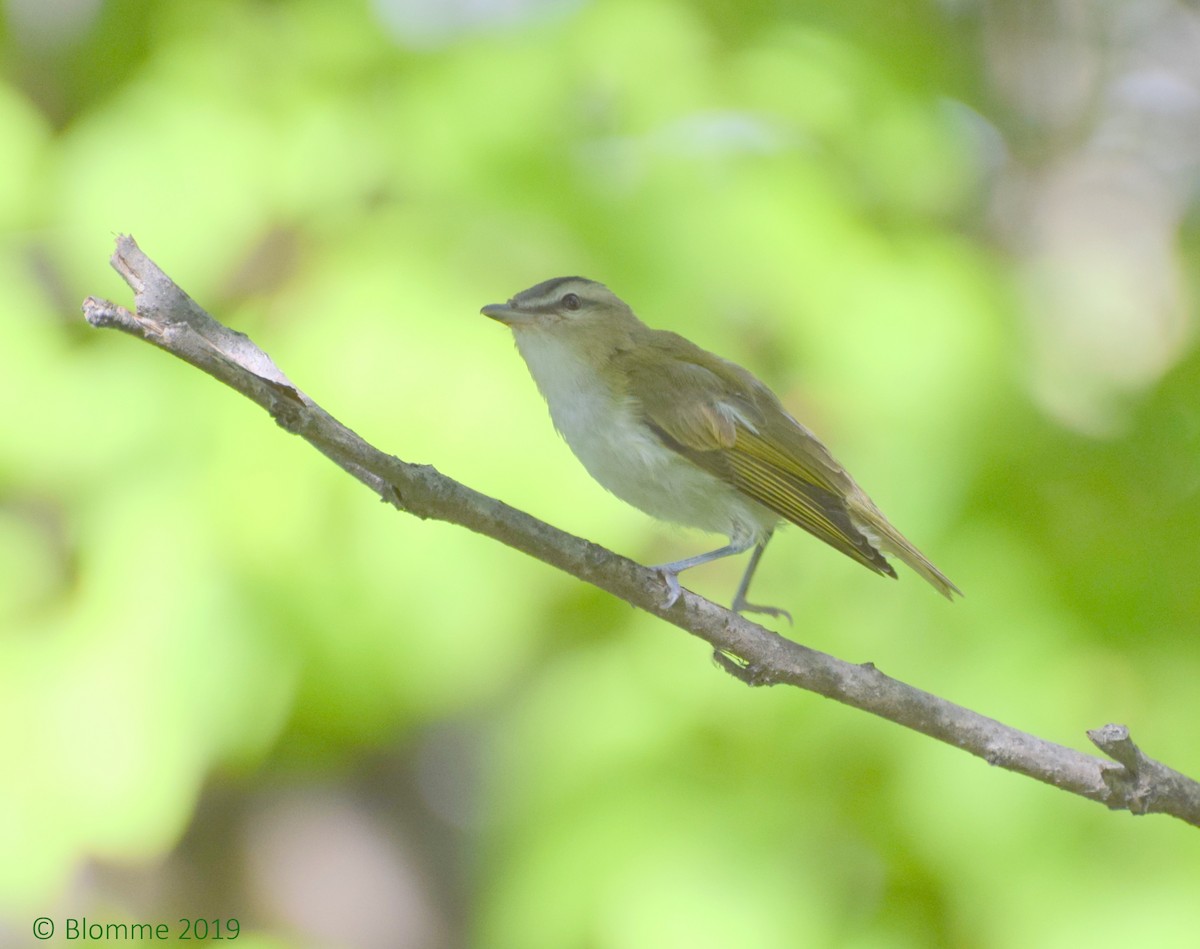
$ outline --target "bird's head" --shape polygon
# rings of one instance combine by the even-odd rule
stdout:
[[[609,337],[616,338],[629,332],[630,328],[640,324],[628,305],[602,284],[582,277],[572,276],[547,280],[517,294],[505,303],[484,306],[480,313],[508,325],[518,336],[527,331],[540,331],[568,337],[589,337],[598,341]]]

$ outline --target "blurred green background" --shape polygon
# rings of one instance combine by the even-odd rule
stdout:
[[[927,947],[1196,946],[1197,831],[1167,817],[1132,818],[1007,773],[856,711],[790,689],[749,690],[714,668],[704,644],[508,549],[448,525],[398,515],[240,397],[140,342],[87,328],[78,309],[85,294],[132,298],[108,264],[114,233],[127,233],[217,318],[251,335],[305,391],[374,443],[648,564],[707,550],[713,539],[657,524],[602,492],[559,441],[507,333],[477,311],[549,276],[578,273],[606,282],[644,317],[752,368],[828,443],[897,524],[967,593],[951,608],[909,571],[887,583],[794,530],[774,541],[754,593],[795,613],[793,637],[1056,741],[1087,749],[1084,730],[1120,720],[1152,756],[1199,775],[1200,357],[1193,346],[1200,155],[1200,15],[1186,2],[629,0],[210,0],[6,0],[0,42],[0,271],[2,286],[0,493],[0,945],[29,946],[35,916],[131,922],[236,917],[249,947]],[[727,603],[744,564],[735,561],[689,573],[689,587]]]

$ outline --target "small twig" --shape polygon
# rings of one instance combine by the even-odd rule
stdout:
[[[429,466],[406,463],[373,447],[327,413],[293,384],[251,340],[215,321],[170,280],[128,236],[120,236],[112,264],[135,292],[135,312],[91,296],[82,305],[90,324],[133,334],[187,361],[260,405],[286,430],[300,436],[389,503],[418,517],[439,519],[467,527],[557,567],[709,642],[726,671],[751,685],[793,684],[887,719],[974,754],[988,762],[1109,806],[1139,814],[1160,811],[1200,827],[1200,784],[1142,755],[1121,726],[1110,726],[1088,735],[1122,766],[1025,733],[886,676],[871,664],[855,665],[792,642],[687,590],[670,609],[663,607],[665,591],[659,574],[587,541],[564,532],[444,476]]]
[[[1121,768],[1105,767],[1101,776],[1113,794],[1107,805],[1115,809],[1126,809],[1135,814],[1162,812],[1172,813],[1192,823],[1200,823],[1200,784],[1144,754],[1132,740],[1126,725],[1110,724],[1098,729],[1089,731],[1088,736],[1096,746],[1120,764]]]

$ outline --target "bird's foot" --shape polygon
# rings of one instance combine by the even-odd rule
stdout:
[[[753,613],[762,614],[777,618],[785,618],[789,624],[795,626],[791,613],[784,609],[750,603],[741,597],[737,597],[731,605],[731,610],[736,613]]]
[[[681,595],[682,591],[677,572],[664,567],[656,568],[662,577],[667,587],[667,596],[663,604],[663,609],[668,609],[675,605]]]

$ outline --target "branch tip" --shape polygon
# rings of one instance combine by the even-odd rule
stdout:
[[[153,264],[142,251],[132,236],[120,233],[116,238],[116,248],[110,259],[111,265],[137,295],[144,292],[145,284],[143,271],[146,265],[155,268]]]
[[[1102,751],[1125,768],[1131,777],[1136,777],[1146,759],[1143,753],[1131,739],[1129,729],[1124,725],[1111,723],[1098,729],[1089,730],[1087,734],[1090,740]]]
[[[93,296],[89,296],[84,300],[81,309],[86,320],[93,328],[114,328],[130,332],[140,332],[140,328],[134,314],[126,308],[105,299]]]

